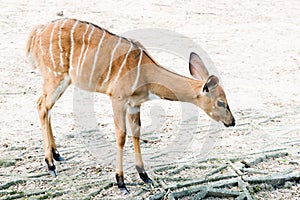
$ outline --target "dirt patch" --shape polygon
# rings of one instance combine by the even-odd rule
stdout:
[[[74,88],[69,88],[55,106],[52,113],[52,124],[59,151],[66,158],[66,162],[56,162],[58,177],[53,179],[49,176],[44,163],[43,146],[35,103],[41,92],[41,77],[24,61],[24,46],[31,28],[38,24],[62,17],[73,17],[92,22],[120,35],[130,30],[144,30],[148,28],[165,29],[179,33],[192,40],[207,52],[216,65],[226,91],[227,97],[237,122],[236,127],[227,129],[217,127],[217,131],[203,112],[192,106],[166,101],[153,101],[142,106],[142,149],[148,173],[154,181],[154,186],[144,185],[134,170],[134,159],[130,134],[127,141],[124,164],[126,182],[131,193],[129,197],[137,199],[197,199],[206,198],[217,199],[250,198],[255,197],[259,199],[299,199],[300,111],[300,92],[299,88],[300,66],[300,21],[299,14],[300,6],[297,0],[264,2],[258,1],[232,1],[228,3],[219,3],[211,1],[167,2],[149,2],[144,0],[137,2],[88,1],[88,3],[80,2],[10,1],[0,8],[2,16],[0,20],[0,77],[0,199],[34,198],[41,199],[96,199],[105,198],[109,199],[124,198],[119,192],[114,181],[115,146],[114,129],[110,100],[105,96],[96,94],[83,99],[78,103],[93,102],[95,112],[82,114],[79,121],[74,105],[78,105]],[[163,49],[149,48],[150,53],[164,66],[181,74],[188,75],[188,56],[191,50],[179,56]],[[171,42],[175,50],[182,38],[178,37]],[[96,123],[86,125],[82,128],[80,122],[89,122],[92,117]]]

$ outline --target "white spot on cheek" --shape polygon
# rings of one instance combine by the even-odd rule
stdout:
[[[209,112],[209,116],[212,116],[212,112]]]

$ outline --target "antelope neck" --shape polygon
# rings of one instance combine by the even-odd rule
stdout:
[[[193,103],[193,100],[197,97],[197,93],[200,89],[202,85],[202,81],[196,80],[177,74],[157,65],[155,65],[146,69],[151,70],[148,74],[147,81],[150,86],[149,88],[150,92],[158,96],[162,99],[165,99],[173,101],[178,101],[189,102]]]

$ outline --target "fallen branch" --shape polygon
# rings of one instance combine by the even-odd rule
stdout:
[[[49,176],[49,172],[45,172],[43,173],[37,173],[30,175],[27,176],[27,178],[39,178],[45,176]]]
[[[260,170],[252,168],[244,168],[240,170],[243,172],[249,173],[260,174],[268,174],[268,172],[263,170]]]
[[[22,194],[12,194],[14,195],[6,196],[2,197],[0,200],[7,200],[18,199],[24,197],[24,195]]]
[[[241,176],[244,174],[236,167],[235,167],[233,163],[229,160],[227,162],[229,165],[234,171],[237,175]]]
[[[91,199],[93,197],[97,195],[102,191],[107,189],[113,186],[113,183],[111,182],[106,182],[108,183],[104,184],[101,188],[97,189],[96,190],[92,192],[87,195],[87,199]]]
[[[161,191],[163,192],[159,192],[149,197],[149,200],[159,200],[164,199],[162,198],[166,195],[166,191]]]
[[[192,168],[192,166],[184,165],[183,166],[176,169],[168,173],[166,176],[171,176],[177,174],[178,174],[182,171],[186,169],[188,169]]]
[[[209,188],[207,191],[207,195],[205,196],[210,197],[208,196],[217,197],[238,197],[241,193],[237,191],[233,191],[225,189],[221,189]]]
[[[207,179],[205,180],[208,182],[214,182],[226,179],[230,179],[235,178],[238,176],[234,174],[235,175],[222,175]]]
[[[241,161],[246,167],[250,167],[254,165],[256,165],[268,159],[273,158],[278,158],[286,156],[288,156],[288,152],[280,152],[272,154],[268,154],[252,159],[253,160],[247,159]]]
[[[173,182],[186,181],[190,181],[194,179],[190,178],[183,178],[179,177],[179,178],[165,177],[160,178],[164,180],[164,181]]]
[[[243,180],[251,184],[256,184],[265,183],[276,187],[277,186],[283,185],[283,184],[288,181],[295,182],[293,181],[298,182],[300,179],[300,173],[299,173],[295,175],[289,175],[285,176],[281,174],[277,174],[269,176],[263,177],[251,177],[243,176],[242,179]]]
[[[204,188],[204,189],[200,191],[190,199],[195,200],[197,200],[202,199],[206,196],[208,191],[207,192],[207,188]]]
[[[8,195],[12,194],[15,194],[15,191],[11,190],[0,190],[0,196]]]
[[[226,180],[224,181],[220,181],[216,183],[209,185],[213,188],[222,188],[228,186],[237,186],[238,184],[238,180],[237,178],[233,178],[233,179]]]
[[[213,175],[214,174],[215,174],[227,168],[227,165],[223,165],[221,166],[216,169],[211,171],[205,175],[206,178]]]
[[[248,155],[251,155],[264,154],[268,153],[282,151],[288,149],[285,147],[281,148],[280,148],[268,150],[256,152],[251,153]]]
[[[0,186],[0,190],[6,189],[14,185],[15,185],[26,182],[25,180],[14,180],[7,182],[1,185]]]
[[[202,184],[208,181],[204,178],[200,179],[194,179],[190,181],[187,181],[179,183],[166,186],[164,189],[168,189],[172,190],[177,189],[184,187],[186,187],[196,185]]]
[[[165,180],[159,179],[158,180],[159,184],[164,188],[162,189],[166,189],[164,190],[169,189],[165,182],[163,181]]]
[[[175,168],[178,166],[176,165],[164,165],[164,166],[157,168],[154,170],[154,173],[156,173],[164,171]]]
[[[248,190],[247,191],[247,186],[246,188],[245,184],[241,178],[238,178],[238,184],[239,188],[241,188],[244,194],[242,197],[241,194],[239,198],[243,199],[241,198],[244,197],[244,198],[247,197],[247,200],[251,200],[253,199]]]
[[[185,197],[186,196],[190,196],[194,194],[199,192],[200,191],[205,191],[206,189],[206,187],[199,187],[201,188],[196,188],[185,190],[178,192],[174,192],[170,194],[169,195],[169,200],[175,200],[179,198]]]

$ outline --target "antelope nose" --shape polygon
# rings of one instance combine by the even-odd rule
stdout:
[[[235,119],[233,117],[232,124],[231,122],[230,126],[235,126]]]
[[[235,126],[235,120],[234,117],[230,124],[228,124],[224,123],[224,124],[226,127]]]

